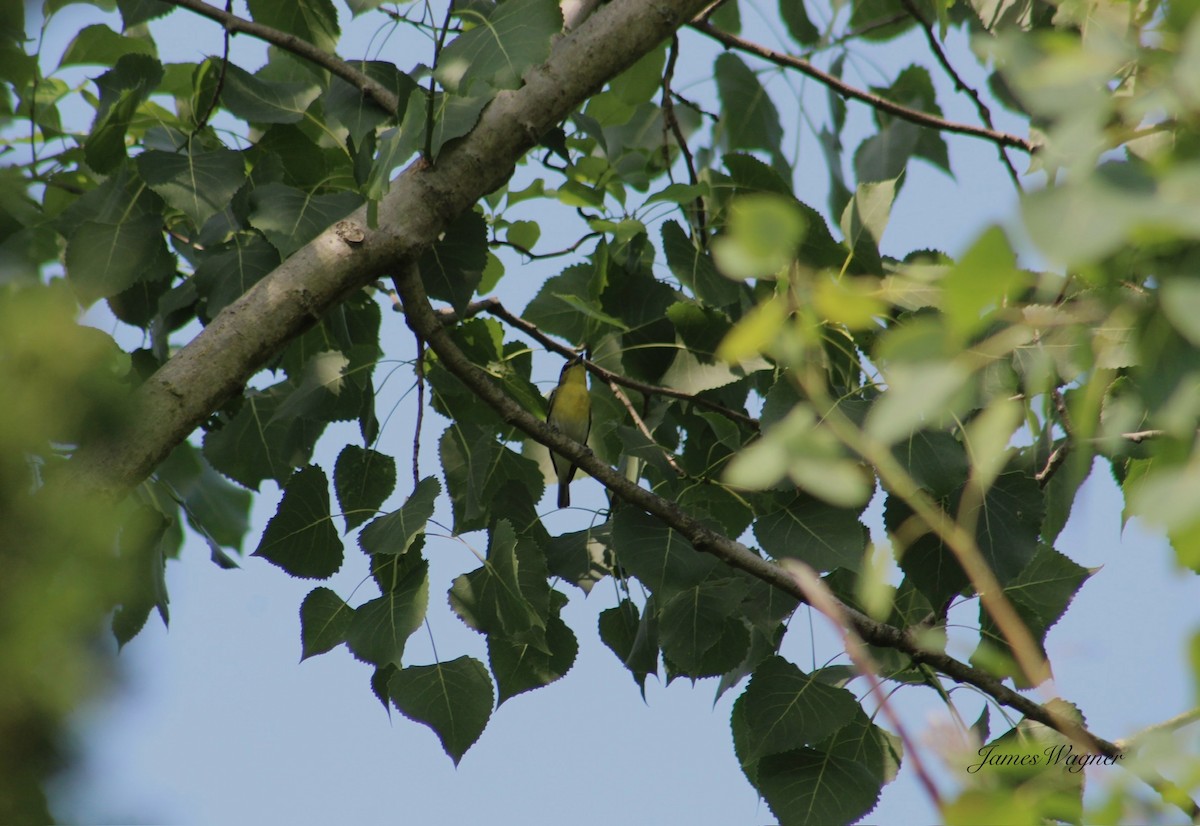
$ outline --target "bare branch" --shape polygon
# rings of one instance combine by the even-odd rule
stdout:
[[[692,22],[692,27],[729,47],[750,53],[781,66],[795,69],[825,85],[844,97],[856,99],[895,116],[922,126],[952,133],[976,137],[1032,154],[1038,148],[1033,142],[1010,133],[949,121],[937,116],[901,105],[875,94],[851,86],[840,79],[819,69],[809,62],[797,57],[782,53],[753,42],[720,30],[706,22]]]

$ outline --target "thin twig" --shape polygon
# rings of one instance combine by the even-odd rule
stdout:
[[[863,642],[842,610],[843,606],[811,567],[797,560],[787,559],[781,563],[806,595],[809,604],[828,618],[834,625],[841,638],[843,648],[857,670],[870,684],[871,692],[878,694],[881,711],[890,722],[903,743],[904,751],[934,807],[940,811],[942,807],[941,797],[921,757],[921,753],[889,701],[877,674],[878,669]]]
[[[1066,461],[1070,453],[1075,437],[1070,415],[1064,397],[1060,389],[1056,389],[1050,394],[1065,434],[1065,438],[1062,444],[1051,452],[1043,469],[1034,475],[1040,487],[1044,488]]]
[[[588,240],[604,234],[600,232],[590,232],[580,238],[570,246],[553,252],[543,253],[535,253],[522,245],[514,242],[493,237],[488,244],[492,246],[506,246],[516,250],[525,256],[532,260],[548,259],[565,256],[575,252],[580,246]]]
[[[1145,430],[1143,431],[1121,433],[1121,437],[1136,444],[1139,444],[1148,439],[1162,437],[1166,432],[1162,430]]]
[[[932,24],[927,22],[911,0],[899,0],[909,15],[919,23],[925,34],[928,43],[938,61],[954,83],[957,90],[968,95],[974,103],[981,120],[988,129],[994,130],[990,109],[975,90],[963,81],[950,62],[933,30]],[[1022,189],[1018,172],[1007,155],[1003,146],[998,146],[999,155],[1018,191]]]
[[[662,97],[661,104],[665,128],[671,132],[684,158],[691,186],[696,186],[699,182],[693,158],[682,130],[674,112],[671,85],[679,52],[679,41],[676,35],[672,37],[670,50],[662,81]],[[694,236],[702,249],[708,247],[706,209],[703,196],[698,194],[694,201]],[[665,162],[670,165],[669,146],[664,135],[664,148]]]
[[[593,452],[533,416],[466,357],[446,331],[440,314],[432,310],[415,267],[404,270],[396,279],[409,325],[425,339],[449,372],[461,380],[481,402],[491,407],[507,422],[570,461],[629,504],[652,515],[680,533],[697,550],[706,553],[804,602],[805,594],[783,569],[736,541],[717,532],[684,511],[675,503],[647,490],[601,461]],[[960,683],[973,685],[1001,703],[1083,744],[1088,751],[1115,758],[1123,752],[1114,744],[1096,736],[1073,720],[1016,692],[991,675],[939,651],[924,649],[913,635],[843,605],[843,613],[848,622],[865,642],[901,651],[917,663],[924,663]]]
[[[230,27],[223,27],[223,54],[220,72],[217,83],[207,108],[202,117],[198,118],[195,130],[193,130],[193,134],[204,128],[212,114],[216,109],[221,97],[227,74],[229,59],[230,44],[232,33]],[[232,0],[226,0],[225,13],[232,16]]]
[[[420,457],[421,435],[424,413],[424,386],[425,382],[424,363],[424,355],[425,351],[424,342],[419,334],[415,334],[416,344],[416,360],[415,364],[417,399],[417,407],[415,420],[412,457],[412,470],[414,489],[419,483],[421,478],[420,473]]]
[[[393,114],[398,111],[399,103],[398,97],[381,84],[355,68],[348,62],[334,56],[299,37],[262,24],[244,19],[198,0],[164,0],[170,4],[185,8],[222,24],[228,31],[247,34],[283,49],[323,68],[357,88],[383,109]]]
[[[628,397],[616,382],[610,379],[607,384],[611,391],[627,410],[639,431],[654,445],[658,443],[636,410]],[[686,475],[669,450],[662,448],[665,459],[671,468],[681,477]]]
[[[840,79],[817,68],[808,61],[777,51],[720,30],[706,22],[692,22],[690,26],[727,46],[750,53],[781,66],[795,69],[829,87],[842,96],[858,100],[905,120],[933,129],[985,139],[1001,146],[1016,148],[1031,154],[1037,150],[1037,144],[1013,134],[952,121],[898,104],[881,96],[850,86]]]
[[[432,144],[435,115],[435,99],[436,85],[435,74],[444,44],[446,35],[449,29],[455,4],[451,1],[447,6],[445,19],[434,44],[434,52],[432,65],[430,69],[423,156],[428,163],[432,164],[433,160]]]
[[[539,330],[537,326],[507,310],[497,298],[491,297],[469,303],[461,317],[452,309],[433,310],[444,327],[486,311],[503,320],[530,336],[547,349],[569,359],[579,355],[575,350],[555,340]],[[585,359],[584,363],[592,374],[606,383],[610,381],[647,395],[655,395],[679,399],[713,411],[756,430],[761,428],[757,419],[699,396],[670,388],[639,381],[608,370],[591,361]]]

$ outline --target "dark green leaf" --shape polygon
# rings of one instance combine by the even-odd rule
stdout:
[[[773,656],[763,661],[755,670],[748,686],[735,705],[735,716],[739,714],[747,747],[738,754],[743,763],[755,762],[768,755],[778,754],[817,744],[854,720],[859,712],[859,705],[852,692],[820,683],[780,656]]]
[[[117,0],[117,5],[121,14],[124,29],[128,30],[144,22],[164,16],[174,10],[175,6],[161,0]]]
[[[820,39],[820,32],[807,16],[804,0],[779,0],[780,14],[791,36],[799,43],[806,46],[813,46]]]
[[[347,445],[341,452],[336,460],[334,472],[334,487],[346,526],[347,532],[371,518],[395,488],[396,478],[395,460],[391,456],[354,445]]]
[[[722,107],[720,139],[723,147],[729,151],[741,149],[760,149],[771,153],[776,168],[782,172],[787,168],[780,149],[783,133],[777,110],[756,76],[739,57],[730,52],[724,52],[717,57],[714,66],[714,74]]]
[[[152,150],[144,151],[137,159],[138,171],[149,187],[163,198],[167,204],[185,213],[199,229],[208,218],[224,209],[247,178],[241,154],[225,149],[211,151],[197,151],[178,154]]]
[[[182,502],[188,523],[206,538],[220,545],[238,550],[249,527],[249,512],[253,498],[249,492],[231,484],[216,472],[197,449],[187,441],[178,446],[156,470],[156,475],[159,480],[169,485]]]
[[[551,616],[546,625],[545,643],[550,652],[545,652],[527,643],[510,642],[495,635],[488,636],[489,661],[497,684],[497,705],[517,695],[549,684],[564,676],[574,663],[579,648],[574,633],[558,616]]]
[[[427,610],[429,594],[428,562],[421,560],[408,567],[403,576],[379,597],[369,601],[355,609],[345,634],[346,643],[356,658],[378,666],[390,664],[400,666],[405,645],[409,636],[422,625]]]
[[[222,103],[236,116],[251,123],[278,124],[296,123],[302,120],[305,112],[322,91],[315,81],[285,81],[264,79],[251,74],[230,63],[222,91]]]
[[[271,183],[255,189],[251,194],[250,223],[266,236],[284,259],[363,203],[360,195],[350,192],[341,192],[315,196],[282,184]]]
[[[302,660],[328,651],[345,641],[353,611],[334,591],[323,587],[316,587],[306,596],[300,609],[302,651]]]
[[[708,253],[696,247],[676,221],[665,221],[661,230],[663,248],[669,267],[676,278],[698,298],[710,306],[721,307],[737,302],[741,289],[737,283],[720,275]]]
[[[652,597],[647,603],[645,614],[639,618],[638,608],[629,600],[625,598],[615,607],[602,611],[599,618],[599,630],[600,638],[631,672],[645,698],[645,678],[650,674],[657,674],[658,650],[657,615]]]
[[[668,600],[674,593],[698,585],[708,579],[719,579],[725,572],[724,567],[712,557],[698,551],[679,533],[649,514],[629,508],[617,510],[613,520],[613,545],[620,566],[637,578],[662,600]]]
[[[782,825],[851,823],[871,811],[877,803],[882,786],[894,778],[899,762],[899,741],[873,724],[859,711],[857,720],[843,727],[828,740],[816,747],[767,756],[758,763],[757,787]]]
[[[279,252],[257,232],[248,231],[234,233],[228,242],[204,251],[193,276],[199,296],[206,299],[205,316],[210,319],[238,298],[248,289],[277,267],[281,261]]]
[[[404,554],[409,550],[416,538],[424,532],[426,523],[432,517],[436,500],[441,491],[441,485],[435,477],[426,477],[420,481],[403,506],[389,514],[377,518],[364,528],[359,537],[359,546],[368,554]],[[394,465],[391,471],[392,484],[394,485]]]
[[[269,521],[259,545],[253,555],[263,558],[296,577],[323,579],[333,575],[341,566],[343,558],[343,546],[332,523],[327,477],[318,465],[311,465],[296,473],[289,481],[275,516]]]
[[[586,593],[590,592],[595,583],[611,573],[611,523],[606,522],[592,528],[551,537],[544,550],[549,573],[575,585]]]
[[[543,62],[549,54],[551,38],[561,33],[563,21],[557,0],[508,0],[497,6],[486,20],[473,10],[462,12],[462,18],[475,26],[449,43],[441,53],[434,75],[443,88],[458,94],[477,94],[480,90],[471,88],[476,81],[493,90],[519,88],[526,69]]]
[[[750,642],[749,634],[738,610],[746,589],[745,581],[738,579],[725,579],[705,582],[679,591],[664,604],[659,617],[659,640],[664,655],[678,672],[694,678],[719,675],[733,668],[745,658]]]
[[[859,518],[859,510],[833,506],[801,492],[780,508],[765,513],[754,522],[754,534],[766,552],[777,559],[790,558],[800,559],[822,573],[838,567],[858,571],[868,543],[869,533]]]
[[[389,695],[399,711],[410,719],[428,726],[437,734],[446,752],[456,765],[486,727],[493,705],[492,685],[484,665],[471,657],[463,656],[454,660],[434,665],[407,667],[396,673],[389,682]]]
[[[510,523],[502,518],[490,533],[488,551],[484,566],[455,579],[449,593],[449,605],[469,627],[489,635],[497,635],[509,641],[530,642],[545,652],[544,632],[550,611],[550,601],[545,564],[532,540],[515,534]]]
[[[448,302],[462,316],[481,279],[487,260],[487,229],[483,216],[473,210],[467,210],[449,225],[440,239],[423,255],[419,265],[422,280],[430,297]]]
[[[442,464],[454,516],[454,529],[457,534],[480,529],[501,514],[518,526],[530,525],[537,519],[535,505],[544,491],[543,475],[536,463],[516,453],[497,441],[493,434],[477,426],[454,426],[447,429],[440,442]]]
[[[960,487],[966,481],[969,470],[966,453],[961,443],[948,432],[921,430],[911,435],[908,440],[896,443],[892,449],[893,454],[917,484],[928,491],[934,498],[941,499]]]
[[[64,66],[93,64],[107,66],[113,66],[122,56],[135,54],[153,58],[157,57],[153,41],[148,38],[128,37],[118,34],[104,24],[94,24],[80,30],[65,51],[59,65]]]
[[[248,7],[255,22],[292,34],[327,52],[335,52],[340,31],[338,26],[336,9],[330,0],[291,0],[281,3],[270,0],[248,0]]]
[[[163,239],[161,218],[147,217],[114,224],[86,220],[69,236],[65,257],[67,276],[84,306],[100,298],[120,294],[139,282],[155,282],[170,278],[175,272],[175,260],[169,252]]]
[[[1047,544],[1042,544],[1024,570],[1004,587],[1004,593],[1040,647],[1049,629],[1060,619],[1082,585],[1096,570],[1080,566]],[[1000,652],[1007,660],[1007,674],[1021,680],[1010,647],[991,617],[981,606],[980,649]]]
[[[590,265],[575,265],[546,280],[537,294],[524,310],[523,317],[547,333],[559,336],[573,343],[582,343],[589,340],[589,332],[594,326],[587,316],[578,309],[576,305],[565,299],[572,298],[583,304],[593,304],[598,296],[603,281],[595,277],[595,268]]]
[[[155,58],[141,54],[131,53],[120,56],[112,70],[99,77],[95,81],[100,90],[100,105],[84,146],[87,163],[98,172],[107,173],[117,167],[126,157],[126,134],[140,106],[156,88],[163,76],[163,68]]]
[[[351,66],[379,83],[386,89],[396,95],[400,108],[396,113],[387,112],[356,87],[336,76],[331,77],[330,85],[323,98],[323,104],[326,115],[340,123],[347,129],[355,145],[360,145],[366,135],[385,123],[390,121],[398,123],[403,121],[410,95],[418,88],[415,81],[391,63],[379,61],[350,61]]]

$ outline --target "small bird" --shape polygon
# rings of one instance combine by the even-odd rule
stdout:
[[[548,407],[547,422],[566,436],[586,446],[591,424],[591,402],[587,385],[587,374],[582,355],[578,355],[563,367],[558,384],[550,396]],[[569,485],[576,472],[576,466],[566,459],[551,452],[551,459],[558,481],[558,508],[567,508],[570,504]]]

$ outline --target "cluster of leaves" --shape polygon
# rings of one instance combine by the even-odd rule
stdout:
[[[751,535],[761,556],[811,565],[842,602],[943,650],[948,610],[982,592],[977,562],[995,579],[1034,648],[981,605],[973,665],[1022,686],[1047,634],[1090,574],[1053,546],[1097,457],[1109,463],[1134,513],[1165,527],[1184,566],[1200,571],[1196,437],[1200,294],[1196,286],[1196,105],[1186,74],[1200,48],[1200,23],[1153,3],[1131,16],[1114,4],[917,3],[899,18],[891,4],[858,0],[821,30],[797,1],[780,0],[781,29],[804,51],[833,51],[831,73],[841,75],[848,47],[835,22],[867,41],[887,42],[916,27],[967,28],[998,67],[992,93],[1041,129],[1040,167],[1067,180],[1023,200],[1034,241],[1070,274],[1022,270],[1006,234],[989,228],[958,261],[923,250],[895,260],[879,245],[908,164],[917,158],[951,171],[943,135],[882,112],[845,171],[846,103],[836,96],[818,138],[829,162],[831,231],[820,211],[796,199],[779,113],[752,60],[726,51],[712,63],[718,118],[670,89],[678,44],[663,44],[611,81],[544,141],[544,155],[523,189],[500,188],[452,223],[419,265],[427,293],[456,310],[450,340],[533,417],[545,417],[525,334],[467,310],[505,275],[495,244],[535,249],[541,229],[508,211],[535,198],[577,209],[597,244],[541,287],[521,316],[543,334],[589,349],[592,362],[626,380],[625,390],[594,384],[592,450],[712,530],[734,539]],[[383,703],[433,728],[456,763],[483,732],[496,704],[563,677],[576,659],[577,634],[560,619],[566,582],[586,591],[611,574],[621,597],[599,615],[599,635],[643,688],[647,677],[718,678],[721,693],[745,683],[730,720],[736,754],[748,778],[783,823],[849,822],[869,812],[900,764],[900,741],[869,717],[841,665],[805,673],[778,654],[797,600],[695,548],[678,530],[618,501],[588,529],[552,536],[537,513],[545,482],[521,435],[430,350],[420,364],[436,411],[450,421],[437,447],[455,535],[486,532],[480,565],[447,585],[452,610],[487,640],[488,664],[467,656],[422,666],[404,660],[405,642],[424,620],[431,587],[424,532],[444,485],[427,476],[395,511],[379,512],[397,487],[396,459],[377,450],[374,369],[381,356],[379,301],[360,291],[291,342],[262,377],[209,417],[198,446],[183,442],[132,498],[118,544],[130,571],[101,602],[123,644],[168,603],[163,568],[179,552],[185,522],[208,543],[217,564],[233,565],[247,529],[250,492],[271,479],[285,492],[254,553],[295,577],[327,580],[345,563],[330,490],[381,594],[355,607],[321,585],[301,605],[303,656],[343,646],[374,669],[370,687]],[[351,62],[399,102],[391,113],[346,80],[278,48],[255,73],[220,58],[164,64],[146,24],[173,7],[148,0],[118,0],[122,32],[100,23],[79,32],[52,73],[23,49],[20,5],[0,16],[0,120],[20,122],[27,161],[0,173],[0,255],[5,303],[65,292],[44,270],[59,263],[79,305],[103,300],[117,319],[144,332],[142,345],[124,355],[104,334],[71,324],[86,366],[105,353],[124,356],[85,397],[125,394],[171,357],[172,349],[338,219],[385,196],[393,171],[420,151],[434,164],[443,145],[469,132],[487,103],[549,54],[563,19],[553,0],[456,3],[457,36],[439,47],[433,67]],[[253,19],[333,54],[340,36],[336,9],[328,0],[255,0]],[[21,489],[91,433],[35,412],[48,429],[8,449],[32,458],[4,471],[4,492]],[[873,93],[913,110],[941,116],[928,68],[910,65]],[[878,493],[903,580],[889,585],[871,564],[864,507]],[[342,449],[331,471],[311,462],[319,438],[331,422],[356,422],[363,442]],[[898,652],[876,651],[886,679],[942,690],[936,675]],[[1029,795],[1034,815],[1078,819],[1081,788]],[[95,90],[70,88],[58,70],[98,65]],[[73,132],[63,112],[82,99],[95,110],[89,129]],[[710,20],[725,32],[740,31],[738,4],[729,1]],[[67,389],[82,380],[72,372],[46,381]],[[998,806],[1011,788],[979,792]],[[212,122],[235,123],[236,143]],[[660,220],[664,204],[684,219]],[[350,2],[356,15],[380,4]],[[1023,738],[1016,727],[993,742]]]

